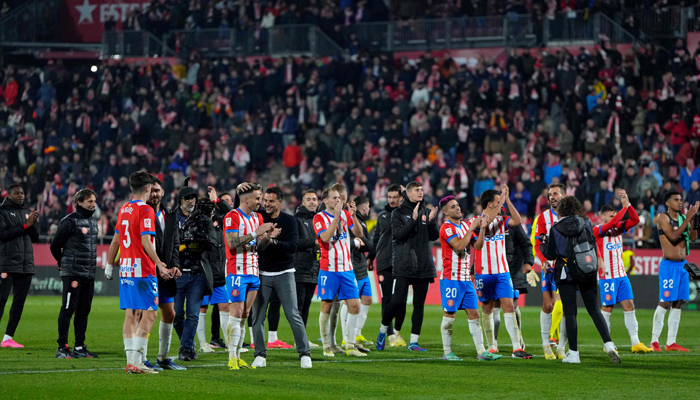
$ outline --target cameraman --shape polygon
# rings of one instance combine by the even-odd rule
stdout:
[[[183,361],[191,361],[197,359],[194,343],[199,316],[199,311],[204,295],[212,294],[213,282],[208,253],[212,246],[209,238],[215,238],[216,234],[211,217],[213,210],[213,204],[207,196],[202,196],[197,204],[197,191],[187,185],[178,191],[178,198],[180,203],[176,215],[180,229],[180,251],[179,256],[182,275],[176,279],[177,290],[175,298],[175,317],[174,326],[181,342],[178,360]],[[185,300],[187,303],[185,311]]]

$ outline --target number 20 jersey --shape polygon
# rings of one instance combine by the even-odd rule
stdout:
[[[152,207],[140,200],[131,200],[120,208],[115,232],[119,234],[120,258],[120,277],[127,277],[136,278],[156,276],[156,267],[154,261],[148,256],[143,247],[141,240],[141,236],[146,235],[151,235],[151,240],[155,249],[155,237],[156,233],[155,224],[155,213]]]

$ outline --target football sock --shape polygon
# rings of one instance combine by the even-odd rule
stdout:
[[[653,319],[653,323],[651,343],[659,342],[659,338],[663,329],[665,315],[667,311],[666,309],[660,306],[657,306]]]
[[[557,346],[557,349],[565,349],[568,339],[567,331],[566,326],[566,317],[562,317],[562,319],[560,323],[560,333],[559,342]]]
[[[319,317],[319,321],[320,331],[322,342],[324,349],[330,346],[329,329],[329,319],[330,315],[325,313],[321,312]]]
[[[167,359],[170,348],[171,342],[171,336],[173,328],[173,323],[165,323],[162,321],[160,321],[159,328],[159,346],[158,359],[163,361]],[[226,325],[221,325],[224,326],[224,330]]]
[[[606,324],[610,333],[610,320],[612,313],[610,312],[602,311],[602,314],[606,323]]]
[[[341,302],[334,302],[331,309],[329,322],[330,321],[329,331],[330,345],[332,347],[337,345],[336,339],[337,337],[337,328],[339,320],[339,314]]]
[[[382,325],[380,327],[380,333],[382,333],[386,334],[388,331],[388,326]],[[399,334],[397,333],[399,332],[395,331],[395,335]]]
[[[668,335],[666,344],[670,346],[675,343],[680,322],[681,311],[680,309],[672,308],[670,311],[668,321]]]
[[[418,343],[419,339],[419,336],[420,335],[411,333],[410,340],[409,344],[410,343]]]
[[[452,329],[455,318],[452,318],[443,316],[441,327],[441,331],[443,346],[443,351],[445,355],[451,352],[452,333]]]
[[[277,331],[268,331],[268,343],[272,343],[277,341],[278,339],[277,335]]]
[[[255,344],[254,343],[253,329],[252,326],[249,326],[249,332],[251,339],[251,343]],[[242,332],[243,336],[243,339],[245,336],[245,332]]]
[[[123,339],[124,345],[124,349],[126,354],[127,360],[127,364],[134,365],[132,364],[133,358],[133,338],[125,338]]]
[[[475,345],[478,354],[482,354],[485,350],[483,342],[483,335],[482,330],[479,319],[475,319],[473,320],[469,320],[469,329]]]
[[[513,351],[520,349],[520,336],[519,331],[515,322],[514,313],[504,313],[504,317],[506,328],[511,339],[512,344],[513,348]]]
[[[486,339],[489,349],[493,348],[494,336],[493,338],[494,330],[494,322],[492,313],[488,314],[483,312],[483,328]]]
[[[631,338],[631,342],[632,346],[637,345],[640,341],[638,335],[638,322],[636,318],[635,310],[630,311],[624,311],[624,317],[625,325]]]
[[[146,344],[144,348],[143,349],[142,356],[142,360],[144,363],[148,360],[147,356],[148,344],[148,339],[150,338],[150,334],[149,333],[146,337]]]
[[[237,350],[240,339],[241,333],[240,329],[241,323],[241,318],[229,317],[227,328],[227,334],[229,346],[228,348],[229,352],[229,358],[237,358]]]
[[[348,346],[354,345],[355,343],[357,323],[359,314],[348,314],[347,321],[347,330],[348,336],[346,342]]]
[[[229,312],[220,311],[219,313],[220,325],[224,333],[224,341],[228,340],[226,333],[226,328],[228,324],[229,314],[230,316]]]
[[[240,327],[241,337],[239,340],[238,345],[236,351],[236,358],[240,360],[240,352],[243,345],[245,334],[245,325],[247,321],[247,317],[246,319],[240,319]]]
[[[343,341],[348,342],[347,340],[348,334],[347,324],[348,314],[348,308],[345,303],[343,303],[340,310],[340,320],[341,330]]]
[[[501,320],[500,313],[501,310],[500,307],[494,307],[493,311],[494,327],[494,341],[493,345],[496,347],[498,346],[497,341],[498,336],[498,332],[500,325]]]
[[[558,299],[555,303],[552,314],[550,330],[549,335],[553,338],[558,339],[559,337],[560,328],[561,324],[560,323],[563,316],[563,309],[562,302]]]
[[[6,334],[3,337],[2,341],[5,341],[13,339],[11,338],[13,337]]]
[[[550,330],[552,322],[552,315],[548,314],[541,310],[540,317],[541,332],[542,342],[543,346],[549,346],[549,338]]]
[[[137,336],[133,338],[132,347],[134,351],[134,357],[133,361],[137,364],[131,364],[136,366],[142,363],[142,357],[146,348],[149,340],[145,337],[141,337]]]
[[[368,315],[368,314],[370,307],[369,305],[362,305],[361,303],[360,307],[360,311],[357,326],[357,336],[361,336],[362,334],[362,330],[366,322]]]
[[[205,325],[206,313],[204,313],[200,312],[199,315],[197,329],[196,333],[197,335],[198,341],[199,339],[200,349],[206,342],[207,344],[205,333]]]
[[[522,336],[522,320],[520,308],[518,307],[519,308],[515,308],[514,313],[516,320],[517,327],[520,334],[520,343],[524,345],[524,340]]]

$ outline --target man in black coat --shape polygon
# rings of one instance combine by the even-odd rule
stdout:
[[[378,214],[377,221],[374,231],[372,242],[375,250],[376,262],[376,268],[381,292],[382,312],[382,316],[384,316],[392,298],[393,284],[392,259],[393,255],[393,243],[391,227],[391,219],[392,211],[400,206],[402,199],[400,186],[392,183],[387,190],[387,195],[388,203],[383,211]],[[388,339],[390,347],[399,346],[406,346],[405,340],[393,330],[393,324],[390,323],[388,329]],[[401,303],[394,317],[396,323],[401,327],[405,318],[406,308],[406,303]],[[368,269],[372,271],[374,260],[368,256]]]
[[[75,194],[76,211],[63,218],[60,222],[50,247],[51,252],[58,264],[63,286],[62,304],[58,319],[58,348],[54,358],[97,358],[95,354],[87,350],[85,343],[85,335],[94,292],[95,275],[97,264],[97,241],[98,229],[96,220],[92,217],[96,207],[96,193],[90,189],[82,189]],[[75,345],[73,352],[68,345],[68,336],[71,319],[75,313],[74,325]]]
[[[295,279],[297,292],[297,306],[305,326],[307,325],[309,310],[311,303],[317,284],[320,265],[318,257],[320,247],[313,228],[313,219],[316,213],[318,206],[318,197],[314,190],[310,189],[303,193],[302,204],[297,209],[295,216],[297,223],[299,235],[297,250],[294,256]],[[310,347],[318,347],[318,345],[310,343]]]
[[[384,349],[388,327],[401,304],[406,302],[409,286],[413,286],[413,301],[412,328],[408,349],[412,351],[425,351],[418,343],[423,317],[424,305],[430,283],[434,282],[436,274],[430,242],[439,239],[439,231],[435,219],[437,212],[437,208],[428,209],[423,202],[423,191],[422,184],[414,181],[409,183],[404,194],[404,201],[397,209],[392,212],[393,262],[393,293],[391,302],[383,317],[376,345],[378,350]],[[394,331],[399,332],[401,327],[396,323]]]
[[[8,195],[0,206],[0,321],[3,315],[5,306],[11,291],[13,292],[13,301],[10,311],[6,332],[0,343],[0,347],[22,348],[23,346],[17,343],[12,339],[22,314],[24,305],[35,270],[32,244],[38,240],[39,234],[36,224],[40,216],[38,212],[24,207],[25,195],[22,186],[18,184],[13,184],[8,187]]]

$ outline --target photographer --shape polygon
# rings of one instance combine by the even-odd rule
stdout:
[[[590,221],[587,217],[582,205],[574,196],[562,198],[558,208],[559,221],[552,226],[549,235],[539,247],[545,259],[555,260],[554,273],[554,278],[560,293],[564,314],[566,332],[562,332],[562,341],[565,334],[568,336],[570,349],[563,361],[567,363],[580,363],[577,341],[577,324],[576,319],[577,307],[576,292],[580,293],[586,308],[604,342],[605,350],[612,362],[619,364],[621,360],[612,341],[598,302],[598,287],[597,280],[598,270],[597,247]],[[543,268],[548,269],[546,263]]]
[[[58,319],[58,348],[54,358],[96,358],[97,356],[85,348],[85,334],[94,293],[95,274],[97,265],[97,236],[98,232],[97,223],[93,216],[96,206],[96,193],[90,189],[82,189],[75,194],[76,211],[70,214],[61,220],[50,247],[51,252],[58,264],[63,287],[62,304]],[[75,313],[74,325],[75,345],[73,352],[68,345],[68,336],[71,319]]]
[[[215,206],[208,197],[204,196],[198,199],[195,189],[185,186],[178,193],[180,205],[176,212],[176,216],[180,229],[180,268],[182,275],[176,279],[177,291],[175,298],[175,318],[174,327],[181,341],[179,356],[179,361],[191,361],[197,359],[194,343],[199,316],[199,310],[202,302],[203,296],[211,294],[213,290],[213,280],[208,253],[211,248],[216,246],[211,239],[216,237],[211,216]]]

